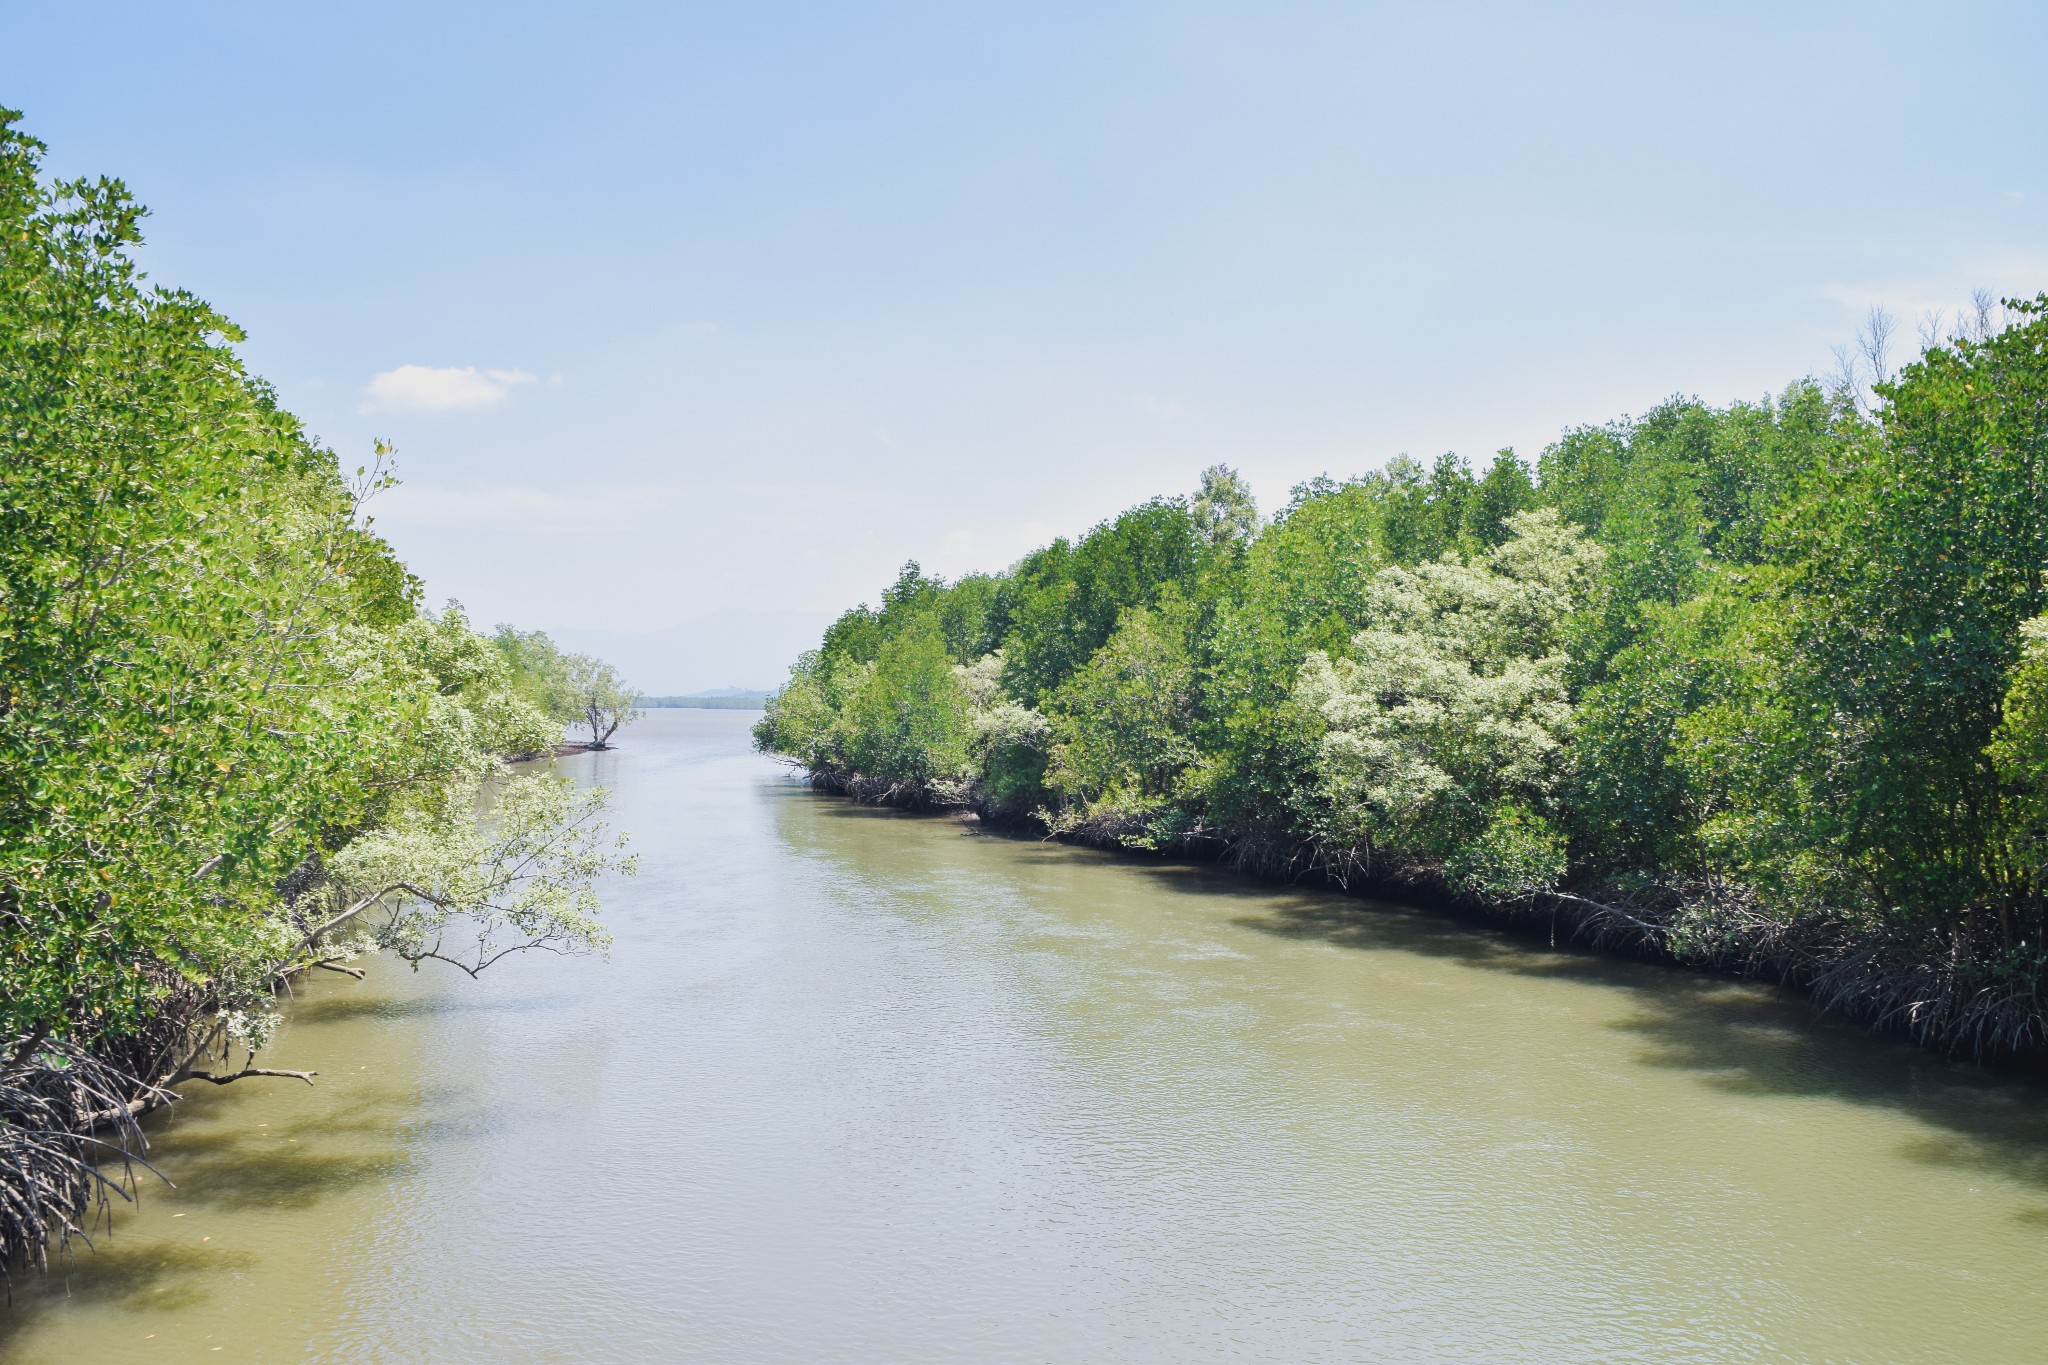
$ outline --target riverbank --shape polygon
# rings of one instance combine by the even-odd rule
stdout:
[[[852,606],[798,659],[756,728],[760,743],[857,792],[1045,814],[1047,832],[1098,843],[1211,856],[1266,874],[1455,897],[1480,911],[1618,949],[1798,985],[1826,1008],[1962,1056],[2028,1053],[2048,1044],[2048,592],[2041,577],[2048,471],[2048,294],[1960,336],[1936,337],[1867,403],[1844,389],[1800,380],[1772,399],[1717,408],[1676,398],[1641,416],[1569,429],[1531,464],[1507,450],[1482,467],[1445,453],[1429,469],[1404,457],[1357,476],[1303,481],[1269,518],[1228,466],[1041,547],[1001,571],[944,580],[909,561],[875,599]]]
[[[647,716],[625,747],[564,762],[565,775],[607,788],[644,861],[640,875],[607,891],[616,947],[609,959],[514,959],[477,981],[374,959],[364,983],[327,975],[301,988],[267,1059],[320,1078],[198,1092],[147,1124],[160,1170],[98,1245],[0,1310],[0,1362],[437,1359],[1332,1362],[1649,1360],[1719,1365],[1826,1360],[2031,1365],[2047,1333],[2048,1093],[1826,1020],[1763,986],[1575,951],[1391,904],[908,816],[817,794],[747,748],[744,715],[679,711]]]
[[[1790,988],[1809,998],[1816,1010],[1948,1055],[2001,1063],[2041,1075],[2048,1062],[2048,976],[2038,971],[2030,978],[1985,973],[1957,938],[1909,937],[1818,916],[1788,921],[1758,913],[1752,897],[1729,885],[1653,886],[1629,894],[1614,886],[1586,883],[1509,899],[1477,897],[1451,886],[1437,869],[1386,859],[1374,865],[1349,848],[1336,853],[1300,839],[1245,836],[1199,827],[1162,840],[1134,823],[1100,819],[1053,829],[1039,814],[989,801],[967,784],[951,788],[884,780],[832,769],[811,770],[785,758],[816,790],[857,802],[912,811],[961,811],[993,827],[1140,859],[1174,858],[1216,863],[1267,882],[1317,886],[1364,898],[1389,898],[1557,944],[1573,944],[1606,954]]]

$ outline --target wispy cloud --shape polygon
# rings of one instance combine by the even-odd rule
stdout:
[[[1879,284],[1835,284],[1820,291],[1821,295],[1857,315],[1881,305],[1903,320],[1912,321],[1936,314],[1956,319],[1970,310],[1972,289],[1983,288],[2000,298],[2011,295],[2031,296],[2048,276],[2048,257],[2032,251],[1982,255],[1944,278],[1901,279]]]
[[[438,367],[405,365],[374,375],[365,389],[366,411],[442,411],[485,408],[500,403],[513,387],[537,382],[534,374],[521,370],[480,370],[475,367]]]

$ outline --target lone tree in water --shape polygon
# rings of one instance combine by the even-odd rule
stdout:
[[[639,714],[634,707],[634,694],[623,682],[613,666],[588,656],[576,655],[570,658],[570,686],[579,715],[575,723],[589,728],[591,748],[606,749],[613,734]]]

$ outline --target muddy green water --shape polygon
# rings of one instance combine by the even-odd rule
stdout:
[[[325,978],[295,1003],[273,1064],[320,1070],[317,1088],[273,1081],[196,1094],[153,1128],[165,1175],[90,1253],[0,1314],[0,1356],[11,1361],[1700,1361],[2048,1361],[2048,1094],[1808,1019],[1801,1006],[1727,982],[1551,951],[1424,915],[980,833],[958,822],[869,811],[812,795],[745,750],[746,713],[655,711],[612,754],[564,760],[564,771],[610,786],[645,868],[610,894],[611,960],[513,960],[480,981],[382,966],[365,985]]]

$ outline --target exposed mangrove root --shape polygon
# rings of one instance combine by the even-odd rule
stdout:
[[[137,1119],[147,1108],[171,1098],[162,1089],[142,1081],[121,1064],[58,1041],[31,1037],[9,1040],[7,1062],[0,1066],[0,1278],[11,1287],[13,1270],[23,1265],[45,1270],[52,1250],[63,1255],[75,1238],[91,1244],[91,1229],[106,1222],[114,1198],[133,1199],[138,1169],[151,1170],[142,1155],[147,1145]]]
[[[64,1255],[75,1238],[91,1247],[93,1230],[108,1226],[115,1199],[132,1201],[142,1172],[162,1178],[146,1159],[148,1144],[141,1117],[178,1101],[177,1085],[193,1080],[223,1085],[251,1077],[279,1077],[312,1083],[316,1073],[255,1067],[252,1060],[231,1068],[225,1024],[201,994],[180,983],[169,986],[163,1008],[145,1031],[95,1046],[39,1034],[0,1042],[0,1227],[0,1281],[9,1284],[18,1269],[47,1270],[51,1254]],[[225,1064],[218,1071],[198,1064],[210,1058]]]
[[[942,780],[923,781],[872,778],[849,770],[830,769],[800,770],[806,772],[809,783],[820,791],[849,798],[859,803],[925,812],[969,808],[966,785]]]

